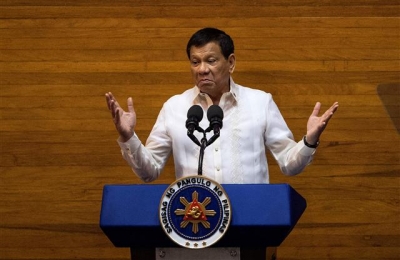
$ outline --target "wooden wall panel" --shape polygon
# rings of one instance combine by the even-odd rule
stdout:
[[[138,117],[137,134],[145,140],[164,101],[192,86],[185,50],[187,40],[199,27],[214,26],[227,31],[234,38],[238,63],[234,76],[235,82],[272,93],[297,140],[304,134],[307,119],[316,101],[322,102],[325,109],[336,100],[341,105],[324,134],[314,162],[301,175],[289,178],[281,174],[274,160],[269,156],[272,183],[289,183],[307,199],[308,207],[297,226],[278,250],[279,259],[385,260],[400,258],[400,178],[400,138],[396,125],[400,117],[400,4],[394,0],[273,0],[267,1],[207,0],[190,4],[186,1],[92,0],[1,0],[0,6],[0,259],[129,259],[129,249],[114,248],[98,227],[102,185],[113,183],[140,183],[122,159],[116,141],[117,135],[105,104],[104,93],[111,90],[123,104],[128,96],[133,97]],[[169,183],[174,180],[173,165],[171,160],[157,183]],[[390,86],[382,93],[377,90],[380,84]]]

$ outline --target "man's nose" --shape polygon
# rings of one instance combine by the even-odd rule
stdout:
[[[199,68],[199,73],[204,74],[205,74],[209,73],[209,68],[207,64],[208,63],[202,62],[201,61]]]

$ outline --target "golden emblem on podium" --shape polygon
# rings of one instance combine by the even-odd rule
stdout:
[[[202,224],[204,228],[210,228],[210,224],[207,220],[207,216],[214,216],[217,212],[214,210],[207,210],[206,207],[210,202],[211,198],[207,196],[203,202],[198,202],[198,192],[194,191],[192,194],[192,202],[188,202],[185,197],[180,197],[180,201],[185,207],[185,209],[176,209],[175,214],[179,216],[184,215],[183,221],[181,223],[179,227],[184,228],[190,223],[192,223],[192,232],[196,234],[198,231],[198,223]]]
[[[231,219],[231,207],[229,199],[222,186],[216,182],[203,176],[194,176],[179,179],[170,185],[165,191],[160,201],[159,214],[161,226],[167,235],[176,243],[183,247],[194,249],[198,249],[208,247],[219,241],[226,232],[229,226]]]

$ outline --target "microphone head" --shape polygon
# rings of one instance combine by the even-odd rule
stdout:
[[[212,118],[216,117],[221,119],[222,120],[224,116],[223,111],[220,106],[216,105],[211,105],[208,110],[207,113],[207,117],[210,122]]]
[[[199,122],[202,120],[203,116],[203,109],[198,105],[194,105],[188,110],[187,114],[186,127],[191,135],[199,126]]]
[[[222,128],[223,124],[222,125],[222,120],[224,116],[223,111],[220,106],[216,105],[211,105],[208,110],[207,113],[207,117],[210,122],[210,126],[215,127],[213,126],[217,126],[220,128]]]
[[[188,110],[187,114],[187,118],[195,118],[199,123],[202,120],[203,116],[203,109],[198,105],[194,105]]]

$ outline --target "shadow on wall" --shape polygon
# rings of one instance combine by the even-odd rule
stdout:
[[[377,87],[377,92],[387,112],[398,132],[400,135],[400,83],[392,83],[388,84],[379,84]]]

